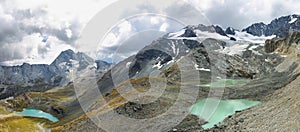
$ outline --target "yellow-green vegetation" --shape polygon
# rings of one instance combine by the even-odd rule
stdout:
[[[5,107],[1,106],[0,107],[0,115],[6,115],[12,113],[8,111]]]
[[[74,100],[75,98],[75,94],[73,89],[70,85],[66,87],[59,87],[49,90],[45,92],[31,92],[23,94],[13,99],[6,102],[1,102],[0,105],[0,132],[4,132],[7,131],[12,132],[16,131],[17,132],[22,131],[20,132],[42,131],[42,123],[44,128],[49,128],[53,123],[45,119],[27,117],[23,117],[20,115],[18,115],[7,110],[5,109],[8,108],[12,109],[12,111],[22,111],[24,107],[25,108],[35,108],[44,111],[53,115],[56,117],[60,117],[64,115],[58,115],[49,108],[53,108],[58,109],[64,111],[67,109],[64,105],[66,102],[70,102]]]
[[[180,73],[180,70],[177,64],[175,64],[173,65],[162,72],[162,74],[163,74],[169,77],[170,76],[176,76],[174,75]]]
[[[8,101],[10,107],[16,111],[22,111],[24,107],[25,108],[29,108],[28,107],[40,109],[40,110],[45,111],[54,115],[55,116],[59,116],[61,115],[56,115],[56,113],[51,113],[51,111],[49,111],[49,106],[53,107],[57,109],[64,110],[68,109],[64,107],[66,106],[61,105],[65,102],[71,101],[76,97],[72,96],[75,94],[73,88],[70,86],[66,87],[61,87],[55,88],[51,90],[44,92],[32,92],[24,94],[19,96],[13,100]]]
[[[45,119],[34,118],[28,117],[22,117],[22,116],[11,112],[6,109],[5,107],[1,106],[0,107],[0,132],[40,132],[40,131],[42,132],[44,129],[42,124],[46,124],[50,122],[49,121]]]
[[[50,90],[45,92],[44,95],[48,96],[50,98],[56,99],[62,101],[68,101],[72,99],[72,95],[76,94],[75,93],[74,90],[72,86],[68,86],[66,87],[62,87],[61,89],[61,87],[53,89]]]
[[[22,117],[13,117],[3,120],[0,121],[0,131],[3,132],[40,132],[44,131],[42,124],[47,122],[47,121],[43,119]]]

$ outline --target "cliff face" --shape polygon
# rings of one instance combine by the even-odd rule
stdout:
[[[50,83],[51,79],[51,72],[48,65],[32,65],[25,63],[23,65],[19,66],[8,67],[4,66],[0,66],[0,79],[1,84],[13,85],[17,85],[33,83]]]
[[[300,32],[291,32],[287,37],[283,38],[274,38],[270,40],[267,40],[265,44],[265,50],[268,54],[269,53],[276,51],[285,54],[294,54],[292,55],[300,56],[300,45],[299,47],[300,41]]]
[[[76,53],[71,50],[66,50],[61,53],[50,65],[46,65],[42,64],[32,65],[25,63],[20,66],[0,66],[0,99],[6,98],[10,96],[14,96],[24,92],[37,91],[37,92],[46,90],[52,88],[56,86],[65,86],[71,82],[69,78],[69,73],[73,70],[82,71],[87,69],[90,70],[95,70],[100,77],[105,70],[109,68],[110,64],[103,61],[99,61],[95,62],[92,58],[83,53]],[[96,67],[95,64],[97,64],[100,62],[102,63]]]
[[[298,15],[291,15],[287,16],[284,16],[273,20],[270,24],[258,23],[253,24],[250,26],[242,30],[243,31],[244,31],[255,36],[268,36],[275,35],[278,37],[282,37],[280,38],[287,36],[290,32],[299,31],[300,29],[300,16]]]

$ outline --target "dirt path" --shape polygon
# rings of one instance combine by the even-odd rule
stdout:
[[[3,120],[5,120],[11,118],[21,118],[22,116],[15,113],[11,113],[11,114],[4,115],[0,115],[0,121]]]

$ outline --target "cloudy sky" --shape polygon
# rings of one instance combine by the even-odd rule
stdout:
[[[184,25],[204,23],[205,24],[217,24],[225,28],[229,26],[239,29],[244,28],[255,22],[261,22],[269,23],[271,20],[280,16],[292,14],[300,14],[300,1],[294,0],[194,0],[185,0],[185,4],[177,0],[165,0],[164,2],[157,0],[131,0],[127,0],[27,0],[0,0],[0,64],[5,65],[15,65],[27,62],[32,64],[41,63],[50,64],[60,52],[67,49],[72,49],[76,51],[85,51],[95,58],[108,60],[114,56],[117,58],[122,59],[134,53],[145,45],[149,44],[154,39],[168,32],[173,32],[181,29]],[[95,27],[93,32],[86,30],[88,26]]]

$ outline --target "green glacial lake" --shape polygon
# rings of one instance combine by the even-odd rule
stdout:
[[[250,108],[261,103],[262,102],[257,101],[241,100],[221,100],[210,98],[199,101],[190,108],[190,113],[194,115],[196,115],[207,121],[208,123],[201,126],[205,129],[207,129],[211,128],[221,122],[227,117],[234,114],[237,111],[239,111]]]
[[[238,80],[230,79],[220,79],[222,80],[218,80],[218,81],[207,84],[201,84],[196,86],[207,87],[217,88],[220,87],[229,87],[234,86],[240,84],[244,84],[248,82],[249,82],[249,80],[243,79]]]
[[[24,116],[32,117],[43,118],[49,119],[50,121],[55,122],[59,121],[59,119],[48,113],[43,112],[43,111],[31,108],[26,108],[21,112],[16,112],[16,113],[21,115]]]

